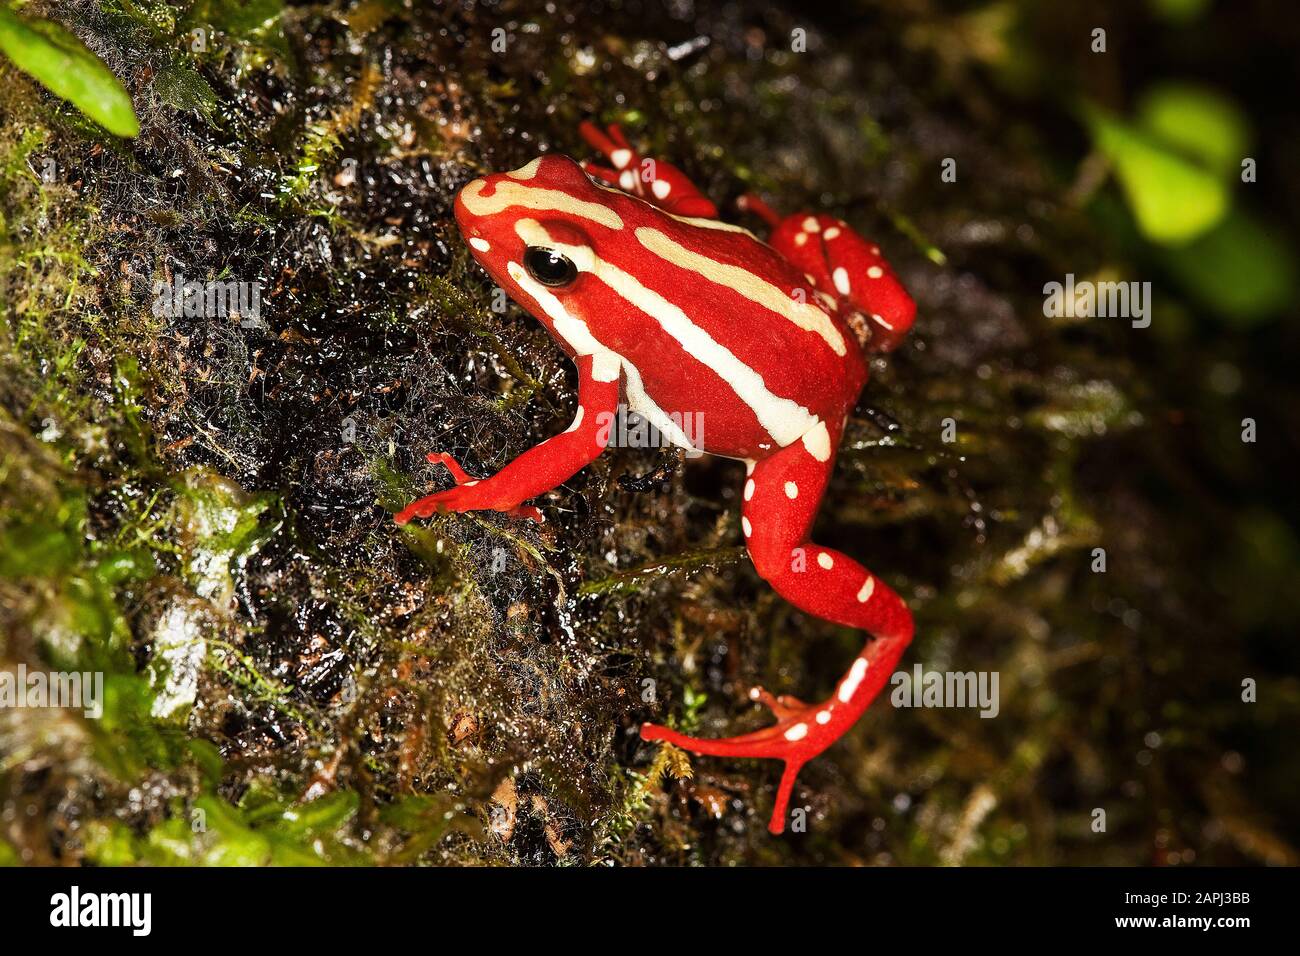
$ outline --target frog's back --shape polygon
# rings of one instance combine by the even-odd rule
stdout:
[[[759,458],[794,441],[820,421],[839,420],[846,414],[867,376],[858,341],[836,312],[834,300],[820,294],[781,255],[747,231],[715,220],[680,219],[627,196],[611,197],[625,228],[601,232],[595,239],[594,283],[580,301],[581,314],[599,340],[609,343],[629,364],[629,405],[653,418],[657,409],[673,416],[703,415],[703,450],[732,457]]]

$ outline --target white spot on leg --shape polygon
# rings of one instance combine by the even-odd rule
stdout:
[[[478,237],[471,237],[469,240],[469,244],[476,250],[483,252],[489,251],[491,247],[489,242]]]
[[[831,555],[825,551],[818,554],[817,561],[820,567],[826,570],[831,570],[834,566],[834,561]]]
[[[831,240],[837,237],[840,233],[840,229],[837,227],[831,227],[826,230],[823,237],[827,240]]]
[[[582,405],[579,405],[574,419],[570,426],[566,429],[566,433],[571,433],[576,431],[582,424],[585,414],[585,410]]]
[[[656,198],[662,200],[668,197],[671,191],[671,184],[664,180],[656,180],[652,183],[652,191]]]
[[[808,727],[806,723],[798,723],[789,728],[784,735],[786,740],[793,741],[797,741],[802,739],[807,736],[808,731]]]
[[[838,267],[834,271],[832,276],[836,290],[842,295],[848,296],[851,290],[850,283],[847,271],[844,267]]]
[[[884,273],[882,268],[878,266],[872,266],[867,269],[867,276],[872,279],[878,279],[882,277]]]
[[[803,232],[795,234],[794,241],[797,246],[802,247],[808,240],[808,235]]]
[[[751,477],[745,483],[743,496],[745,501],[748,501],[752,499],[755,489],[755,483]]]
[[[629,192],[633,191],[636,183],[635,175],[631,170],[626,170],[619,175],[619,186],[625,191]]]
[[[824,725],[828,723],[832,716],[829,709],[820,711],[816,715],[816,720],[818,724]]]
[[[626,149],[617,149],[610,154],[610,161],[614,164],[615,168],[621,170],[625,168],[632,159],[632,154],[630,150]]]
[[[747,517],[742,516],[742,529],[745,537],[747,538],[751,536],[752,532],[752,527],[751,523]]]
[[[820,227],[818,222],[815,217],[807,216],[803,221],[801,225],[803,230],[810,233],[816,233],[820,231]]]
[[[837,695],[838,699],[843,703],[849,703],[857,690],[868,669],[868,662],[863,658],[859,657],[854,662],[847,676],[841,685]]]
[[[802,441],[806,449],[813,458],[820,462],[827,462],[831,456],[831,446],[829,434],[824,421],[819,423],[802,436]]]
[[[784,485],[785,492],[788,498],[792,500],[797,499],[799,491],[797,484],[792,481],[787,481]]]
[[[873,578],[869,575],[865,580],[857,595],[857,601],[864,603],[870,599],[874,591],[875,583]]]
[[[747,475],[752,475],[756,464],[755,460],[746,459],[745,462]]]

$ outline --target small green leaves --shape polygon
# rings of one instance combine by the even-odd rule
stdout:
[[[139,124],[128,93],[108,68],[71,32],[52,22],[21,18],[6,6],[0,6],[0,50],[18,67],[60,97],[69,101],[88,117],[118,136],[133,137],[139,134]]]

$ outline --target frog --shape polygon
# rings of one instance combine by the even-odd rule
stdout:
[[[516,457],[491,477],[474,478],[446,451],[427,456],[448,469],[455,485],[412,502],[394,516],[398,525],[439,513],[490,510],[537,522],[545,516],[529,501],[559,486],[606,451],[620,402],[684,452],[734,459],[745,466],[739,528],[753,568],[783,598],[808,615],[867,633],[863,647],[828,697],[815,704],[753,686],[748,697],[769,710],[776,722],[753,732],[722,738],[691,737],[669,726],[647,721],[638,729],[644,742],[664,742],[702,756],[773,759],[783,764],[768,828],[782,834],[799,770],[851,729],[887,682],[914,633],[913,617],[900,595],[853,557],[810,540],[848,420],[865,386],[872,358],[900,346],[915,320],[916,304],[876,244],[827,212],[804,212],[782,217],[754,193],[739,198],[738,209],[763,221],[770,231],[765,242],[744,226],[722,220],[717,207],[675,165],[638,155],[618,124],[602,128],[587,120],[578,131],[601,159],[582,162],[548,151],[516,170],[480,176],[461,188],[454,201],[454,219],[474,259],[500,287],[542,324],[578,369],[577,409],[568,428]],[[693,415],[704,425],[688,435],[680,425]]]

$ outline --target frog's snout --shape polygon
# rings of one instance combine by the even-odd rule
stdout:
[[[467,238],[475,234],[475,230],[482,218],[471,211],[470,204],[483,194],[489,184],[490,177],[480,177],[467,184],[457,193],[453,207],[453,213],[458,226],[461,231]]]

